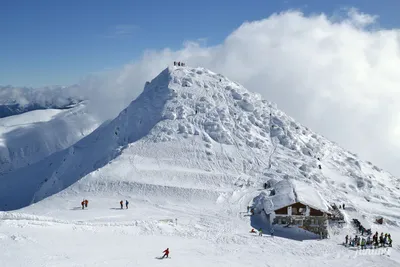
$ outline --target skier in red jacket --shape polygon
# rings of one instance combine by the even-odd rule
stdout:
[[[166,257],[168,258],[169,252],[169,248],[168,248],[162,252],[165,254],[161,257],[163,258]]]

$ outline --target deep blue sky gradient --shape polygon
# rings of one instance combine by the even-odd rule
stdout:
[[[54,84],[68,85],[76,82],[86,74],[120,66],[138,58],[145,49],[159,49],[167,47],[177,50],[185,40],[207,39],[207,44],[212,45],[222,42],[228,34],[244,22],[266,18],[273,13],[291,9],[299,9],[307,14],[324,12],[328,14],[332,14],[344,7],[355,7],[363,12],[380,16],[379,21],[381,27],[394,28],[399,27],[400,21],[398,14],[400,7],[400,0],[368,1],[364,0],[332,1],[310,0],[290,0],[286,1],[268,0],[204,0],[200,1],[178,0],[137,0],[133,1],[121,0],[71,0],[67,1],[43,0],[2,0],[0,4],[0,85],[31,86],[40,86]]]

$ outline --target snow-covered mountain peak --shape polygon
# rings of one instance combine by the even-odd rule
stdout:
[[[323,137],[302,126],[271,103],[248,91],[242,86],[204,68],[170,67],[161,72],[156,78],[146,84],[143,92],[113,120],[99,128],[68,149],[55,154],[40,162],[6,175],[0,188],[0,207],[7,210],[27,206],[62,191],[62,195],[89,193],[94,194],[132,194],[140,198],[159,197],[172,201],[186,199],[216,203],[236,202],[241,198],[239,205],[246,205],[255,197],[260,194],[259,190],[267,181],[271,184],[285,180],[302,182],[302,188],[311,187],[329,203],[346,201],[350,207],[360,201],[391,203],[400,199],[399,180],[369,163],[359,160],[356,155],[346,151]],[[264,199],[269,197],[270,191],[261,192]],[[396,219],[390,214],[386,214],[395,223]],[[382,192],[391,193],[383,197]]]
[[[352,224],[352,219],[358,219],[364,227],[377,231],[391,233],[395,244],[399,237],[400,181],[394,177],[301,125],[281,111],[275,105],[248,91],[242,86],[204,68],[170,67],[146,84],[143,92],[112,120],[105,123],[73,145],[36,163],[10,172],[0,178],[0,210],[12,212],[0,212],[0,221],[7,234],[0,233],[5,248],[17,251],[5,260],[27,262],[26,257],[14,257],[21,251],[20,246],[43,252],[33,254],[42,255],[55,266],[67,258],[69,266],[75,263],[74,255],[58,256],[75,247],[81,253],[84,264],[95,265],[109,265],[111,258],[106,252],[104,258],[98,258],[99,244],[108,251],[109,247],[104,245],[104,240],[118,240],[116,250],[114,265],[131,264],[133,257],[140,266],[153,266],[154,245],[171,248],[172,259],[177,266],[186,266],[189,258],[202,265],[221,266],[260,266],[260,259],[268,257],[270,266],[308,266],[310,262],[322,262],[328,266],[356,266],[398,266],[400,256],[398,247],[377,249],[386,251],[388,256],[350,254],[353,250],[337,245],[343,242],[345,235],[353,236],[358,233]],[[270,235],[272,213],[296,201],[330,214],[333,203],[346,205],[346,209],[341,209],[342,222],[328,226],[330,238],[318,241],[310,240],[318,237],[292,225],[275,227],[274,238],[253,236],[250,228],[259,229]],[[131,248],[133,242],[139,242],[138,251],[121,258],[121,239]],[[54,238],[69,241],[54,246]],[[89,200],[89,207],[81,206],[83,198]],[[87,249],[92,248],[94,257],[87,257]],[[375,224],[377,218],[383,217],[383,224]],[[214,252],[216,260],[214,265],[210,261]],[[54,257],[48,257],[53,250]]]
[[[262,101],[259,95],[250,93],[240,85],[227,79],[223,76],[202,68],[173,67],[165,70],[150,83],[146,84],[144,92],[137,100],[151,100],[151,105],[156,108],[161,107],[161,121],[151,133],[156,141],[166,141],[179,138],[175,133],[181,134],[186,137],[191,134],[199,134],[203,130],[208,134],[203,138],[207,140],[211,139],[219,143],[232,145],[234,142],[231,135],[235,134],[243,141],[247,140],[250,146],[261,147],[261,142],[251,142],[250,133],[246,134],[244,132],[249,131],[251,126],[246,123],[235,130],[236,125],[247,120],[255,125],[264,123],[269,121],[269,112],[270,106],[267,101]]]
[[[300,151],[304,155],[316,158],[320,155],[320,150],[328,141],[295,122],[292,118],[277,109],[276,105],[262,99],[259,94],[251,93],[241,85],[228,79],[221,75],[202,68],[173,67],[165,70],[155,79],[145,87],[144,93],[155,107],[162,105],[161,114],[161,120],[150,133],[154,141],[166,141],[175,140],[181,137],[186,138],[190,135],[200,135],[208,144],[214,142],[227,145],[237,145],[251,148],[264,149],[268,150],[272,145],[271,138],[276,138],[278,143],[291,150]],[[301,134],[305,140],[296,137]],[[319,146],[311,145],[320,142]]]

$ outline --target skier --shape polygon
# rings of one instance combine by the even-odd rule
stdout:
[[[120,204],[121,209],[123,209],[123,201],[121,199]]]
[[[259,236],[262,236],[262,232],[263,234],[261,227],[259,230]]]
[[[82,207],[83,210],[85,206],[85,204],[84,199],[81,203]]]
[[[388,246],[391,247],[392,247],[392,241],[390,233],[388,236]]]
[[[383,246],[384,242],[383,232],[382,232],[379,238],[379,246]]]
[[[174,61],[174,66],[176,66],[176,61]]]
[[[371,246],[372,242],[371,243],[371,238],[372,237],[368,236],[366,242],[366,244],[369,248]]]
[[[168,248],[162,252],[165,254],[162,256],[162,260],[165,256],[166,257],[168,258],[169,252],[169,248]]]
[[[345,240],[345,244],[347,247],[349,237],[347,236],[349,235],[346,235]]]
[[[86,209],[88,206],[88,200],[84,200],[85,205]]]
[[[343,206],[343,211],[345,208],[345,204],[343,202],[342,208]]]
[[[378,233],[376,232],[373,236],[373,242],[374,248],[378,247]]]
[[[350,235],[349,238],[349,246],[354,246],[354,241]]]
[[[126,205],[126,209],[128,209],[129,202],[126,200],[125,205]]]
[[[271,235],[271,237],[274,237],[274,229],[271,227],[270,231]]]
[[[256,232],[253,227],[250,232],[251,233],[256,233]]]

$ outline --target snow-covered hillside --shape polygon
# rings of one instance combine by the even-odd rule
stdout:
[[[64,109],[45,109],[29,111],[18,115],[10,116],[0,119],[0,175],[11,172],[16,169],[32,164],[41,160],[53,153],[67,148],[92,131],[100,124],[87,110],[85,101]]]
[[[267,199],[274,188],[262,189],[266,181],[296,181],[306,193],[308,187],[317,193],[328,203],[346,203],[346,221],[356,217],[377,231],[391,231],[395,243],[399,239],[400,213],[400,180],[387,173],[299,124],[272,104],[221,75],[202,68],[170,67],[145,86],[143,93],[115,118],[67,149],[58,152],[41,161],[9,173],[0,180],[0,209],[5,210],[23,209],[11,212],[0,213],[5,231],[0,229],[0,248],[7,247],[10,252],[3,259],[4,263],[12,263],[17,250],[27,249],[34,244],[43,244],[29,255],[17,260],[18,265],[33,259],[38,266],[45,258],[49,266],[78,264],[92,266],[129,266],[155,266],[154,256],[168,246],[175,251],[167,266],[186,266],[189,259],[194,266],[310,266],[318,262],[328,266],[356,266],[361,263],[365,266],[396,266],[400,263],[399,247],[394,247],[391,256],[369,256],[357,257],[348,249],[338,245],[346,234],[354,234],[350,223],[339,229],[331,229],[331,239],[319,241],[311,240],[301,242],[281,237],[270,238],[252,237],[248,232],[252,224],[248,216],[242,216],[254,200]],[[40,233],[49,231],[53,237],[64,239],[55,249],[51,241]],[[131,207],[121,213],[117,205],[121,199],[130,201]],[[90,200],[89,209],[83,212],[79,206],[83,197]],[[386,218],[383,226],[372,225],[378,215]],[[131,256],[125,246],[137,247]],[[13,251],[9,249],[10,240],[15,240]],[[51,256],[35,257],[49,251]],[[102,249],[97,244],[105,240]],[[35,228],[35,235],[30,230],[31,226]]]
[[[78,86],[71,86],[69,87],[59,86],[36,88],[5,86],[0,86],[0,118],[16,115],[35,110],[52,109],[63,109],[67,108],[84,100],[85,98],[76,94],[79,90]]]

